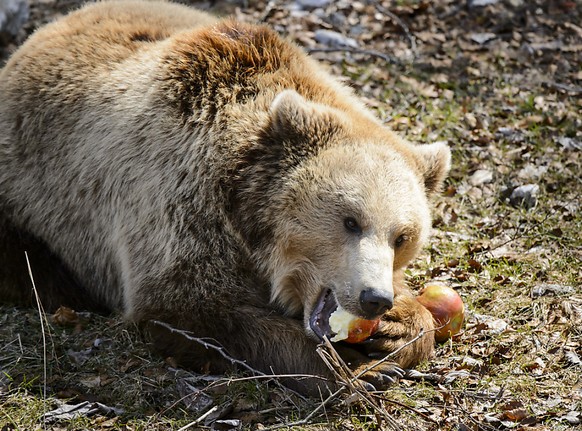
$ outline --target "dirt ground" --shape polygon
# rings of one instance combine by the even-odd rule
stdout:
[[[238,429],[437,430],[582,430],[582,201],[582,2],[505,0],[444,1],[250,0],[186,3],[243,20],[266,22],[299,44],[347,80],[388,126],[415,142],[448,141],[453,151],[453,169],[445,191],[435,204],[433,241],[407,271],[408,281],[416,290],[435,278],[457,289],[468,309],[464,332],[438,347],[436,357],[383,393],[364,394],[347,390],[328,401],[304,399],[271,382],[244,376],[200,376],[176,368],[171,360],[152,355],[137,330],[117,317],[66,311],[43,319],[37,310],[0,307],[0,429]],[[17,39],[0,48],[0,64],[36,28],[82,3],[76,0],[30,0],[30,19]]]

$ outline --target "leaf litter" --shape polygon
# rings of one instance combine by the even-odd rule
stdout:
[[[432,1],[262,0],[201,2],[183,1],[245,20],[266,22],[342,75],[387,125],[414,142],[448,141],[453,150],[453,168],[445,190],[435,204],[433,240],[407,271],[410,284],[418,290],[431,279],[444,281],[460,293],[468,309],[465,331],[438,347],[435,358],[407,375],[384,393],[364,394],[353,386],[322,407],[321,401],[302,399],[274,384],[251,376],[202,376],[175,368],[172,358],[156,358],[137,329],[118,318],[62,309],[50,321],[47,380],[43,382],[42,339],[38,313],[32,310],[3,307],[0,316],[0,428],[39,428],[52,411],[53,427],[104,429],[159,429],[193,427],[272,429],[300,422],[300,429],[390,429],[395,425],[404,430],[582,430],[582,255],[581,176],[582,108],[582,4],[572,1],[551,2],[514,0]],[[38,26],[81,4],[80,0],[31,0],[29,20],[16,39],[0,48],[0,62]],[[59,416],[65,405],[85,413],[74,418]],[[47,387],[48,399],[42,399],[42,387]]]

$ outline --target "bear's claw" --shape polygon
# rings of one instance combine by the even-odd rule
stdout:
[[[373,385],[375,390],[380,390],[396,383],[406,374],[404,370],[400,368],[397,364],[390,362],[383,362],[376,367],[368,371],[361,376],[360,379],[367,382],[372,385]]]

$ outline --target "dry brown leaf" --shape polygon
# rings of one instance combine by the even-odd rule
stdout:
[[[413,90],[423,96],[431,98],[438,98],[439,94],[436,88],[432,85],[421,82],[411,77],[404,76],[400,76],[400,80],[405,83],[409,85]]]
[[[74,326],[80,322],[79,316],[76,311],[70,308],[64,306],[60,306],[55,312],[52,317],[53,322],[58,325],[63,326]]]

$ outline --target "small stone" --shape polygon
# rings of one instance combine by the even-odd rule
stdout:
[[[484,418],[486,422],[492,424],[499,425],[501,424],[501,420],[495,416],[490,414],[486,414],[485,413]]]
[[[560,137],[556,139],[557,143],[562,146],[563,149],[568,150],[582,150],[582,142],[573,138],[567,137]]]
[[[542,178],[548,170],[548,166],[543,166],[535,165],[530,163],[526,165],[519,171],[517,175],[519,179],[525,180],[529,180]]]
[[[479,169],[472,174],[469,179],[469,183],[474,186],[477,186],[492,182],[493,180],[493,172],[489,170],[485,169]]]
[[[543,283],[536,285],[531,289],[530,296],[534,298],[542,296],[548,293],[552,293],[556,295],[568,295],[574,293],[575,289],[571,286],[566,285]]]
[[[495,33],[474,33],[470,35],[470,39],[474,42],[480,45],[483,45],[492,40],[498,37]]]
[[[332,1],[330,0],[297,0],[296,2],[299,7],[306,9],[321,8],[326,6]]]
[[[565,360],[571,365],[577,366],[581,366],[582,365],[582,361],[575,351],[565,351],[564,356]]]
[[[579,425],[582,421],[582,414],[578,411],[573,411],[575,410],[571,411],[566,415],[559,418],[560,420],[564,420],[568,422],[571,425]]]
[[[242,429],[242,422],[238,419],[224,419],[220,420],[214,421],[211,427],[211,430],[222,431],[232,431],[230,430],[237,431]]]
[[[29,9],[27,0],[2,0],[0,3],[0,43],[9,41],[17,36],[21,28],[26,22],[29,16]]]
[[[478,123],[477,119],[474,114],[473,114],[469,112],[465,114],[464,119],[467,124],[471,129],[475,129],[477,127]]]
[[[508,2],[512,7],[517,9],[518,8],[522,7],[524,3],[524,0],[509,0]]]
[[[317,30],[314,37],[317,42],[331,47],[342,47],[357,48],[358,44],[356,40],[345,36],[337,32],[329,30]]]
[[[474,7],[482,7],[495,4],[498,3],[499,0],[473,0],[469,2],[469,7],[473,8]]]
[[[456,380],[469,378],[472,374],[467,370],[455,370],[447,373],[444,377],[443,381],[445,384],[449,384]]]
[[[537,195],[539,191],[539,186],[536,184],[527,184],[515,188],[512,192],[509,199],[512,206],[522,206],[528,209],[535,207],[537,203]]]

